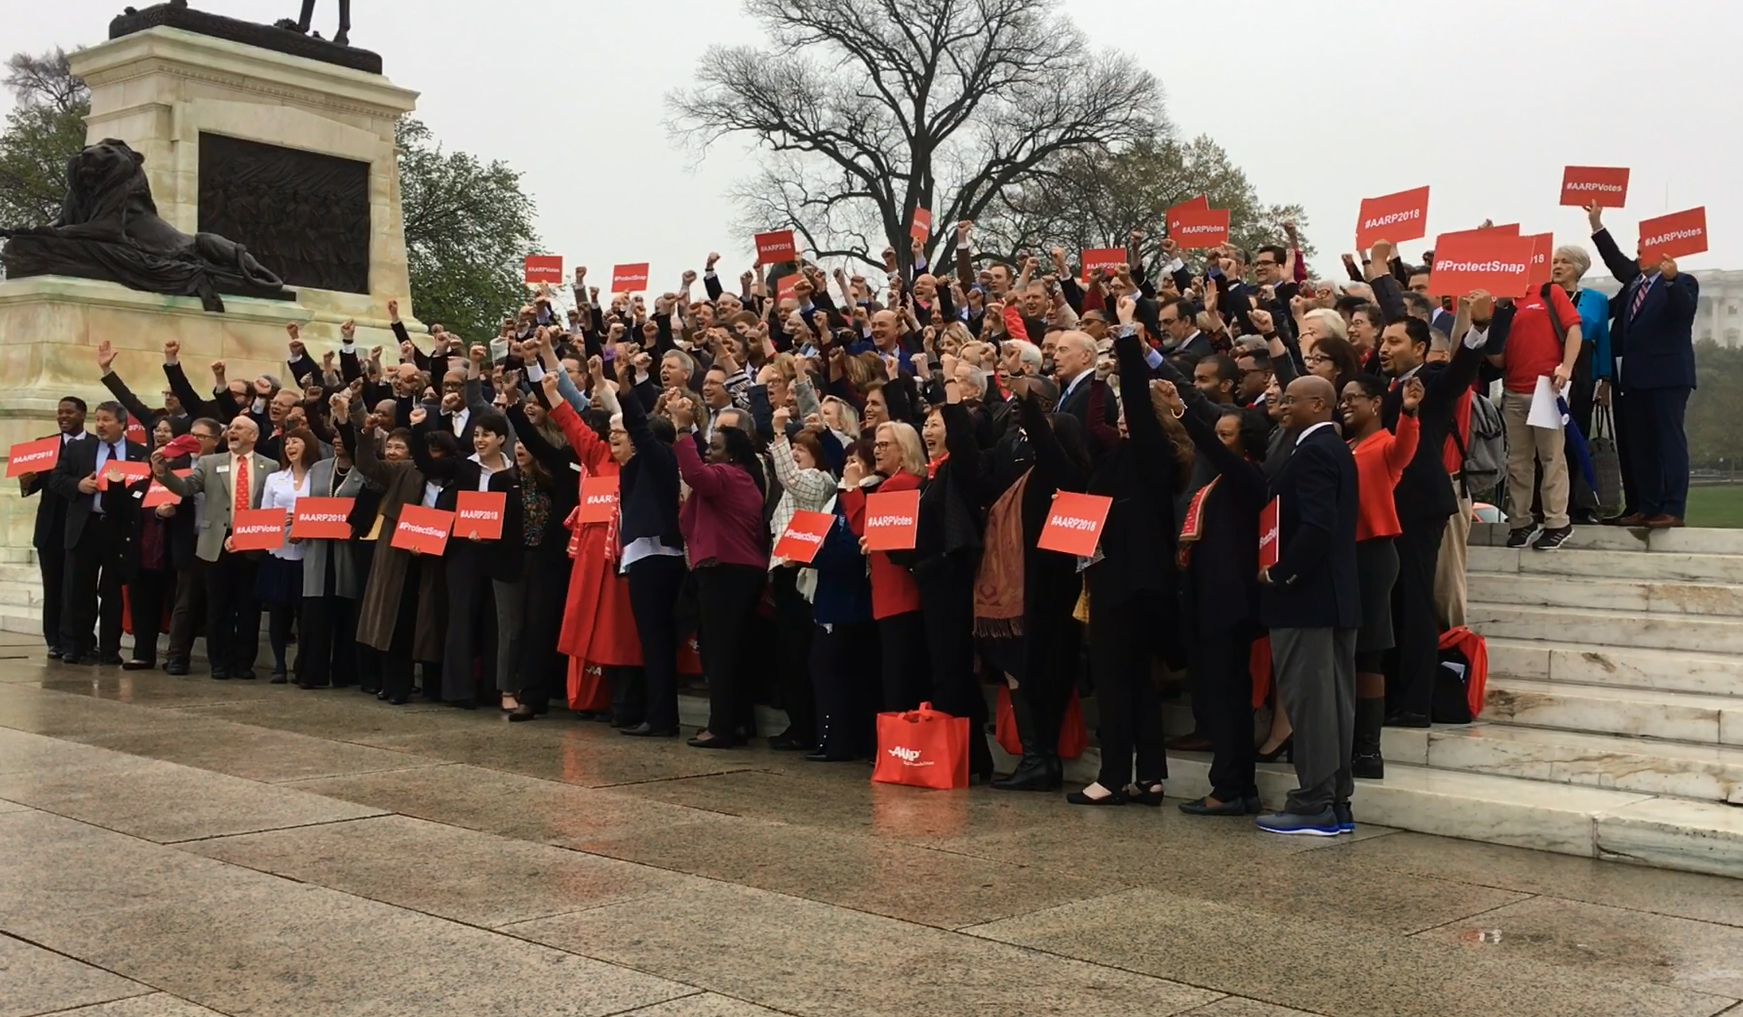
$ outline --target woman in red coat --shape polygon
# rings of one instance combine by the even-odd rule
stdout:
[[[568,693],[571,710],[587,713],[610,713],[613,693],[603,674],[605,667],[638,667],[642,665],[640,641],[630,609],[627,580],[618,570],[617,512],[614,506],[607,522],[579,522],[586,509],[585,495],[570,522],[572,567],[558,649],[569,657]],[[617,476],[621,464],[635,453],[619,418],[613,414],[609,444],[584,422],[572,406],[557,393],[557,376],[548,373],[541,381],[552,408],[549,418],[563,431],[580,466],[579,484],[591,477]],[[615,396],[608,395],[605,401],[609,410]]]
[[[908,569],[891,561],[886,551],[868,552],[873,608],[882,650],[883,710],[908,711],[933,698],[930,658],[918,587]],[[885,421],[877,426],[873,447],[877,476],[883,478],[874,487],[852,483],[841,498],[849,523],[865,551],[867,493],[873,492],[919,491],[927,474],[927,456],[918,432],[909,423]]]

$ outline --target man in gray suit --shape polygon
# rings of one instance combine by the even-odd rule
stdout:
[[[267,476],[279,468],[277,463],[254,452],[260,434],[258,425],[248,415],[238,415],[227,431],[228,451],[199,457],[186,478],[174,476],[158,451],[150,457],[158,482],[184,498],[204,493],[204,511],[197,525],[196,557],[205,563],[208,653],[214,679],[254,679],[253,666],[259,650],[260,606],[255,594],[256,552],[233,552],[230,536],[236,510],[258,508]]]

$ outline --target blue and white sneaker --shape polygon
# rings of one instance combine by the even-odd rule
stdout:
[[[1333,803],[1333,812],[1337,820],[1340,834],[1352,834],[1356,831],[1352,808],[1349,802]]]
[[[1335,837],[1341,832],[1338,818],[1330,807],[1320,813],[1308,815],[1282,811],[1259,816],[1255,820],[1255,824],[1259,829],[1276,834]]]

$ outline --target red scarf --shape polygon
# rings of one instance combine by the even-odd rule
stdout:
[[[935,479],[938,468],[949,459],[949,453],[945,452],[936,458],[929,460],[927,466],[927,479]]]
[[[1222,477],[1217,476],[1193,495],[1185,514],[1177,545],[1177,567],[1183,569],[1189,565],[1193,545],[1201,538],[1204,522],[1204,508],[1210,494]]]

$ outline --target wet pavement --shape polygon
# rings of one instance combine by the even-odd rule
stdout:
[[[1074,809],[1054,795],[922,791],[872,785],[865,764],[814,764],[761,748],[702,752],[676,741],[632,740],[559,711],[530,725],[432,705],[388,706],[354,692],[50,665],[27,637],[0,637],[0,1016],[136,1017],[497,1014],[668,1017],[1013,1015],[1255,1017],[1743,1015],[1743,883],[1372,828],[1333,841],[1273,839],[1240,820],[1189,819],[1173,808]]]

